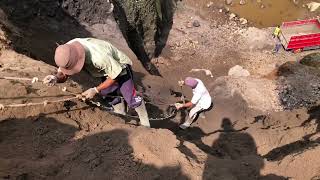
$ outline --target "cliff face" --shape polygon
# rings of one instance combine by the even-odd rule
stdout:
[[[130,47],[135,53],[142,62],[146,69],[150,71],[151,73],[156,74],[156,70],[150,63],[150,59],[160,54],[162,49],[165,45],[167,39],[172,25],[172,20],[174,11],[175,3],[171,0],[162,1],[158,0],[145,0],[135,1],[115,0],[114,3],[115,7],[114,12],[115,17],[120,26],[120,28],[126,39]]]

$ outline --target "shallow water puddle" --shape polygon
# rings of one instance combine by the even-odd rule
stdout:
[[[235,0],[231,6],[229,6],[230,10],[238,15],[247,19],[252,22],[258,27],[266,27],[279,25],[285,21],[290,21],[294,20],[303,19],[308,12],[307,8],[304,8],[302,5],[312,1],[308,0],[295,0],[299,2],[295,4],[292,0],[247,0],[245,5],[240,5],[239,0]],[[319,2],[319,0],[314,0],[314,2]],[[319,9],[318,14],[320,15]]]

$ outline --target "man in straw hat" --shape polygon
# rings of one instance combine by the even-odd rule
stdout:
[[[134,85],[131,67],[132,61],[122,52],[108,42],[102,40],[91,38],[76,38],[63,45],[59,45],[56,49],[54,58],[57,66],[59,66],[57,75],[49,75],[44,78],[43,82],[48,85],[51,86],[56,84],[65,82],[69,76],[76,74],[85,69],[91,76],[103,79],[103,82],[97,86],[89,89],[82,93],[82,96],[87,99],[91,99],[98,94],[105,96],[110,93],[116,92],[120,92],[130,108],[134,108],[138,115],[140,120],[140,124],[147,127],[150,127],[149,119],[143,99],[137,95]],[[112,105],[116,113],[125,115],[125,103],[120,99],[112,101]]]
[[[193,96],[190,102],[184,103],[186,104],[176,103],[175,105],[178,110],[184,108],[192,108],[189,113],[189,115],[186,121],[182,124],[180,126],[181,129],[187,129],[197,117],[201,112],[201,115],[204,111],[210,109],[210,108],[212,104],[212,100],[210,95],[207,89],[204,85],[202,81],[198,79],[190,77],[187,77],[183,82],[183,80],[178,82],[180,86],[186,85],[187,86],[191,88],[193,92]]]

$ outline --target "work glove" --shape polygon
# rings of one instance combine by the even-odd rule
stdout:
[[[180,109],[183,108],[183,104],[179,103],[175,103],[175,106],[178,111]]]
[[[57,84],[57,80],[58,80],[56,76],[52,75],[48,75],[43,79],[43,83],[47,85],[48,86],[53,86]]]
[[[86,98],[84,99],[92,99],[98,92],[99,94],[99,92],[96,87],[92,88],[91,88],[82,93],[82,96]]]
[[[179,86],[183,86],[184,85],[184,81],[183,80],[179,80],[181,81],[178,81]]]

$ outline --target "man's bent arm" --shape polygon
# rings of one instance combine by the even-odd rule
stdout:
[[[182,105],[184,106],[182,107],[186,108],[190,108],[194,106],[195,105],[191,102],[188,102]]]
[[[117,81],[115,80],[114,80],[108,77],[105,81],[95,88],[99,91],[99,92],[104,89],[106,89],[112,85]]]

